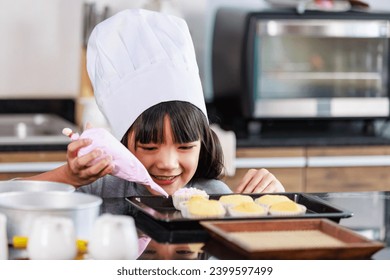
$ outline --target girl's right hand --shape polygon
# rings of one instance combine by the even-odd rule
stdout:
[[[67,152],[67,163],[65,171],[65,175],[69,181],[69,183],[76,187],[88,184],[93,182],[99,178],[104,176],[112,172],[113,168],[112,157],[108,155],[102,156],[103,152],[99,149],[96,149],[85,155],[78,157],[78,151],[82,148],[87,146],[91,144],[93,140],[87,139],[80,139],[73,141],[68,145]]]
[[[236,189],[236,192],[241,193],[259,193],[264,192],[268,193],[277,192],[285,192],[284,188],[280,181],[271,173],[265,168],[258,169],[260,170],[255,169],[251,169],[245,174],[240,183]]]

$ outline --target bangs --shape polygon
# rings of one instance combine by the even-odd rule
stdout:
[[[134,123],[130,129],[130,131],[134,133],[136,143],[139,142],[143,144],[151,143],[155,143],[159,144],[164,143],[164,118],[168,115],[173,135],[173,142],[181,144],[196,141],[203,138],[205,128],[208,126],[207,120],[202,111],[190,103],[179,101],[171,101],[157,104],[144,112]]]
[[[213,179],[217,179],[221,176],[223,168],[223,155],[219,140],[215,133],[209,127],[207,118],[201,110],[190,103],[182,101],[170,101],[157,104],[143,112],[137,119],[122,138],[121,143],[128,148],[128,137],[132,136],[135,140],[133,144],[135,149],[137,149],[137,143],[146,144],[151,143],[160,144],[164,143],[164,118],[169,117],[172,133],[173,141],[178,144],[193,142],[199,140],[201,141],[201,146],[198,165],[193,178]]]

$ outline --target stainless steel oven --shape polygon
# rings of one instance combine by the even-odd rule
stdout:
[[[251,119],[332,119],[336,118],[367,119],[387,118],[389,114],[389,62],[390,14],[382,13],[350,12],[333,13],[319,12],[309,12],[298,14],[291,10],[251,12],[235,9],[222,9],[217,12],[214,30],[212,63],[213,67],[213,96],[218,107],[228,115],[234,111],[239,115]]]

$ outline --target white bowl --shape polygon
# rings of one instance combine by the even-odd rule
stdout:
[[[92,228],[93,224],[100,213],[100,207],[102,203],[102,199],[97,196],[83,193],[73,192],[56,192],[12,192],[0,194],[0,213],[7,215],[7,232],[8,240],[12,240],[13,236],[24,236],[28,237],[30,233],[32,225],[35,219],[42,216],[50,216],[69,217],[74,223],[78,239],[89,239],[90,232]]]
[[[53,191],[72,192],[76,191],[74,187],[68,184],[52,182],[44,181],[39,181],[19,180],[15,180],[11,181],[0,181],[0,193],[11,192],[38,192]]]

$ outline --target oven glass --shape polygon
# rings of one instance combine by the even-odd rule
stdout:
[[[311,21],[287,20],[283,21],[259,21],[254,44],[255,63],[254,64],[253,93],[256,117],[279,116],[313,117],[330,116],[350,117],[369,116],[387,116],[389,112],[388,91],[388,59],[389,46],[388,37],[389,23],[385,21],[358,21],[334,20],[330,25],[328,21],[315,20]]]

